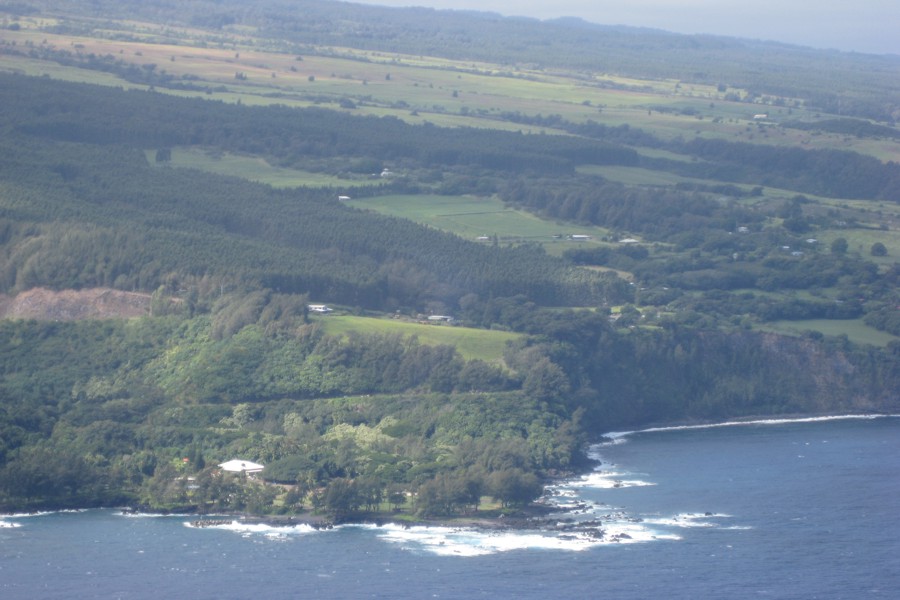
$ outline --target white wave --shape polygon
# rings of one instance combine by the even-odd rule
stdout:
[[[602,437],[606,438],[611,441],[609,442],[620,443],[623,441],[629,436],[636,431],[621,431],[617,432],[613,432],[608,432],[603,434]]]
[[[624,474],[606,471],[595,471],[578,479],[567,481],[565,486],[569,488],[582,488],[587,487],[599,489],[609,489],[651,486],[657,484],[637,479],[625,479]]]
[[[14,528],[21,527],[21,523],[13,523],[5,521],[0,520],[0,529],[9,528]]]
[[[671,527],[690,528],[716,528],[721,527],[716,523],[710,521],[714,519],[732,518],[726,514],[702,513],[681,513],[670,517],[655,517],[645,518],[643,522],[653,525],[659,525]]]
[[[845,415],[834,415],[810,417],[760,419],[741,421],[729,421],[717,423],[647,428],[641,430],[621,432],[610,432],[600,435],[610,441],[593,444],[591,448],[607,446],[613,443],[618,443],[631,435],[638,433],[649,433],[739,426],[758,425],[776,425],[798,423],[804,423],[823,422],[841,420],[872,420],[884,418],[900,418],[900,414],[849,414]]]
[[[304,524],[277,526],[260,523],[247,523],[236,520],[228,522],[216,523],[208,525],[197,526],[194,522],[185,522],[184,526],[199,529],[212,529],[232,531],[246,536],[255,535],[264,535],[268,537],[279,538],[289,535],[304,534],[312,533],[318,531],[309,524]]]
[[[535,531],[487,531],[465,528],[430,527],[424,526],[405,527],[394,525],[389,525],[378,528],[378,537],[390,542],[399,544],[408,549],[417,548],[437,555],[469,557],[480,556],[516,550],[538,549],[555,550],[581,551],[605,542],[581,533],[574,533],[570,535]]]
[[[182,518],[195,516],[189,513],[154,513],[136,512],[121,510],[123,511],[117,511],[112,514],[115,516],[119,516],[127,518]],[[213,517],[217,515],[208,515],[207,516]]]
[[[602,530],[545,531],[533,530],[511,531],[498,531],[432,526],[403,526],[399,525],[369,526],[379,538],[409,550],[418,550],[442,556],[474,557],[519,550],[552,550],[578,552],[599,546],[628,543],[643,543],[658,540],[679,540],[679,536],[669,533],[660,533],[635,522],[603,523]]]
[[[663,533],[650,528],[640,523],[628,523],[619,522],[617,523],[611,523],[604,527],[606,537],[610,542],[617,543],[644,543],[659,540],[671,540],[675,541],[683,539],[679,536],[669,532]]]
[[[15,518],[15,519],[26,518],[39,517],[57,514],[80,513],[87,512],[88,509],[60,509],[62,510],[48,511],[40,511],[25,513],[18,513],[0,514],[0,519],[4,519]]]

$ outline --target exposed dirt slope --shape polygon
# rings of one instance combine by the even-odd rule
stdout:
[[[42,288],[34,288],[11,297],[0,294],[0,318],[19,319],[53,320],[58,321],[85,319],[126,318],[149,315],[151,295],[103,288],[55,291]]]

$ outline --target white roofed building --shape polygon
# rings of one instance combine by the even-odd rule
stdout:
[[[227,472],[252,474],[261,472],[265,467],[263,465],[240,459],[234,459],[218,465],[221,469]]]

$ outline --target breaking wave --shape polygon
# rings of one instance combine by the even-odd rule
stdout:
[[[765,425],[777,425],[797,423],[805,423],[824,422],[842,420],[872,420],[884,418],[900,418],[899,414],[863,414],[837,415],[810,417],[784,418],[757,419],[753,420],[729,421],[717,423],[660,427],[632,431],[610,432],[602,434],[603,441],[592,445],[588,456],[598,448],[606,446],[624,443],[628,437],[634,434],[701,429],[742,426]]]

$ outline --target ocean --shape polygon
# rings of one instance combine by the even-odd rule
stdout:
[[[191,516],[132,515],[115,509],[0,516],[0,599],[77,598],[513,598],[708,599],[723,598],[822,599],[899,598],[900,586],[900,417],[775,421],[606,434],[589,451],[599,464],[594,472],[547,488],[548,501],[569,509],[559,518],[602,523],[603,536],[534,531],[496,532],[436,527],[342,526],[327,531],[235,523],[194,529]]]

